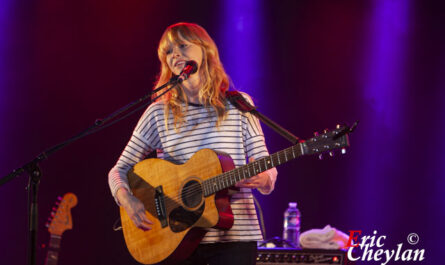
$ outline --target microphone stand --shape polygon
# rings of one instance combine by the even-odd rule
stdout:
[[[39,166],[39,162],[47,159],[50,155],[63,148],[69,144],[86,136],[95,133],[112,125],[130,116],[136,112],[150,104],[183,81],[182,79],[178,79],[178,76],[173,76],[167,83],[155,89],[139,99],[130,103],[109,115],[103,119],[97,119],[94,124],[80,133],[69,139],[44,151],[31,161],[21,167],[14,170],[12,172],[0,179],[0,186],[6,183],[25,172],[29,175],[29,182],[27,187],[28,193],[28,223],[29,227],[28,246],[28,265],[35,265],[36,259],[36,250],[38,221],[38,204],[37,200],[38,194],[38,190],[42,173]],[[115,118],[151,97],[155,93],[168,86],[168,85],[172,85],[159,95],[154,98],[149,102],[144,104],[129,112],[117,119]]]

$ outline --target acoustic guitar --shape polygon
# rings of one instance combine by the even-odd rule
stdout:
[[[62,234],[67,230],[72,229],[73,226],[72,221],[71,210],[77,203],[77,198],[75,194],[71,193],[66,193],[63,197],[59,197],[59,201],[56,203],[57,207],[54,207],[48,222],[46,225],[50,234],[49,249],[47,252],[47,256],[46,258],[45,265],[57,265],[61,242],[62,238]]]
[[[186,163],[177,165],[164,160],[155,158],[143,160],[135,165],[128,173],[129,184],[134,196],[141,200],[145,207],[148,218],[153,221],[152,230],[144,231],[136,227],[122,206],[120,212],[124,237],[130,253],[138,262],[145,264],[174,264],[187,258],[197,246],[205,234],[204,228],[230,229],[233,224],[234,219],[230,205],[230,194],[228,189],[240,181],[254,176],[262,172],[301,156],[319,154],[336,149],[343,149],[349,146],[348,133],[352,131],[347,127],[337,126],[336,130],[328,131],[288,148],[240,167],[236,168],[230,156],[224,153],[208,149],[203,149],[194,154]]]

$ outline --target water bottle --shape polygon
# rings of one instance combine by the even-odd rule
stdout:
[[[295,247],[299,247],[300,224],[300,212],[297,208],[297,203],[295,202],[289,202],[289,206],[288,208],[284,213],[283,239],[289,242]]]

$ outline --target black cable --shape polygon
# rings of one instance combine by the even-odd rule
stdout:
[[[252,193],[255,205],[257,208],[260,219],[260,227],[263,234],[263,238],[267,238],[266,234],[266,230],[264,222],[262,209],[258,201],[253,193]]]

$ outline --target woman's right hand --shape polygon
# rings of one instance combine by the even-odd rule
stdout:
[[[153,222],[148,219],[145,208],[142,202],[134,196],[125,188],[120,188],[117,192],[116,196],[118,200],[121,205],[125,210],[130,218],[137,227],[145,231],[151,230]]]

